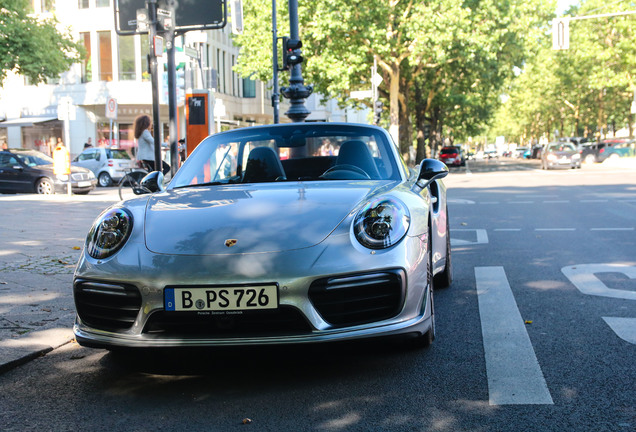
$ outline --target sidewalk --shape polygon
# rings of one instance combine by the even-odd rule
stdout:
[[[44,196],[32,194],[0,195],[0,374],[73,340],[72,328],[75,312],[72,295],[72,276],[87,234],[93,221],[102,210],[118,200],[117,190],[113,188],[100,188],[87,195],[61,195]]]

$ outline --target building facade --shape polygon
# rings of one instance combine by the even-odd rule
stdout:
[[[147,35],[120,36],[116,32],[112,0],[31,0],[35,14],[53,14],[62,26],[70,28],[74,38],[84,46],[87,55],[83,63],[74,65],[57,79],[38,85],[32,85],[21,76],[10,75],[0,89],[0,121],[0,140],[12,147],[33,148],[49,154],[52,150],[49,143],[68,136],[67,145],[72,155],[80,153],[90,137],[93,145],[114,145],[125,148],[134,147],[133,120],[140,114],[152,115],[152,93],[147,57],[149,46]],[[239,76],[233,69],[238,57],[238,48],[232,44],[230,25],[218,30],[188,32],[175,41],[177,52],[178,119],[179,139],[185,136],[184,96],[188,89],[212,89],[216,102],[223,107],[214,123],[224,129],[273,122],[271,91],[266,83]],[[366,113],[341,111],[335,103],[319,104],[319,98],[312,95],[306,105],[312,113],[307,121],[343,121],[366,122]],[[159,57],[160,83],[160,99],[161,143],[166,140],[168,132],[168,103],[164,56]],[[116,118],[111,120],[107,115],[107,101],[116,100]],[[288,121],[284,115],[289,106],[283,101],[280,107],[281,121]],[[68,116],[68,133],[65,129],[64,116]],[[199,58],[190,57],[195,51]]]

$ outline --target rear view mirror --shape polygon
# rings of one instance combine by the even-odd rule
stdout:
[[[424,189],[434,180],[443,178],[447,176],[449,172],[448,167],[442,162],[438,160],[432,159],[424,159],[421,163],[417,181],[416,184],[420,189]]]

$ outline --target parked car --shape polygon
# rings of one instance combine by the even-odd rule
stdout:
[[[93,223],[74,275],[73,290],[77,315],[74,330],[78,343],[91,347],[168,347],[302,343],[341,341],[383,336],[408,336],[415,345],[430,345],[435,335],[433,288],[449,286],[452,279],[449,228],[445,185],[440,180],[449,173],[446,165],[434,159],[424,159],[417,171],[408,169],[387,131],[376,126],[335,123],[294,123],[243,128],[215,134],[203,140],[164,189],[161,172],[147,174],[142,185],[153,193],[117,203],[104,211]],[[322,155],[320,147],[331,145],[334,155]]]
[[[575,145],[569,142],[565,142],[555,142],[547,144],[541,153],[541,163],[542,169],[561,168],[581,168],[581,156]]]
[[[517,147],[514,151],[512,156],[515,158],[524,158],[526,153],[527,151],[528,153],[529,149],[528,147]]]
[[[118,182],[126,174],[126,170],[135,167],[135,162],[131,158],[127,151],[123,149],[104,148],[99,147],[97,148],[90,148],[86,149],[73,160],[72,164],[86,168],[92,171],[98,180],[98,185],[104,187],[111,186],[114,182]]]
[[[36,193],[41,194],[66,193],[68,186],[68,176],[54,174],[53,159],[39,151],[27,149],[9,149],[0,151],[0,192],[7,193]],[[87,194],[96,187],[96,179],[92,171],[79,167],[71,166],[71,191],[76,194]]]
[[[444,163],[449,166],[465,166],[466,162],[463,152],[460,147],[452,146],[446,146],[441,149],[439,154],[438,159]]]
[[[614,139],[608,139],[600,142],[596,153],[596,162],[603,162],[609,159],[616,159],[620,157],[627,157],[635,155],[634,150],[636,141],[628,138],[618,138]]]
[[[584,163],[591,164],[596,162],[596,156],[598,149],[599,143],[595,142],[589,142],[582,145],[580,149],[581,159]]]

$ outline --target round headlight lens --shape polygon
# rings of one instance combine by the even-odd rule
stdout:
[[[132,216],[127,210],[120,208],[115,208],[102,213],[95,222],[88,235],[86,249],[87,253],[92,257],[96,259],[102,259],[111,256],[123,246],[129,237],[132,230],[133,220]]]
[[[397,243],[405,236],[410,224],[410,216],[407,208],[403,203],[395,199],[382,199],[368,203],[356,216],[354,222],[354,233],[358,241],[364,246],[373,249],[382,249],[390,247]]]

